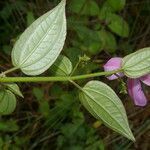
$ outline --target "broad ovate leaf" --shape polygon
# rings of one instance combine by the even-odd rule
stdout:
[[[20,90],[19,86],[17,84],[13,83],[6,83],[5,86],[13,93],[23,98],[23,95],[21,91]]]
[[[10,114],[15,110],[16,106],[16,97],[15,96],[11,91],[7,90],[1,90],[0,93],[0,115],[6,115]]]
[[[44,72],[45,71],[52,65],[59,55],[63,47],[65,41],[66,35],[66,22],[65,9],[65,5],[66,1],[62,0],[59,5],[58,5],[53,9],[42,16],[35,21],[25,30],[16,43],[12,51],[12,60],[13,64],[16,68],[20,68],[25,74],[30,75],[38,75]]]
[[[122,67],[125,75],[131,78],[137,78],[150,73],[150,47],[146,47],[148,48],[144,48],[137,51],[131,54],[130,54],[123,58],[123,60]]]
[[[115,131],[132,140],[133,141],[135,140],[133,135],[129,127],[129,126],[125,110],[123,105],[120,99],[119,98],[111,88],[104,83],[99,81],[90,81],[83,87],[82,92],[81,92],[79,97],[81,101],[84,106],[96,119],[101,120],[102,120],[104,124]]]
[[[60,55],[50,69],[51,73],[52,72],[57,76],[65,76],[69,75],[72,71],[72,64],[70,60],[66,56],[62,55]]]

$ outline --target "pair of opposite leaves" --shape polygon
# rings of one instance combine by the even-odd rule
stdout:
[[[59,55],[63,47],[65,41],[66,35],[66,21],[65,8],[66,0],[62,0],[59,5],[39,18],[30,26],[24,32],[16,43],[12,51],[12,61],[14,66],[21,69],[24,74],[28,75],[38,75],[42,73],[48,69],[55,61]],[[118,97],[115,93],[110,87],[103,83],[99,81],[91,81],[85,85],[80,95],[80,99],[83,104],[92,115],[98,119],[100,119],[109,127],[125,136],[130,139],[134,141],[134,138],[128,124],[127,117],[122,103]],[[141,76],[149,72],[150,72],[150,68],[147,67],[150,65],[146,63],[150,61],[150,54],[149,49],[145,48],[145,49],[130,55],[126,56],[123,60],[123,65],[124,73],[128,76],[132,77],[136,77]],[[140,61],[142,63],[140,66]],[[141,59],[141,55],[143,56]],[[139,73],[139,69],[141,70]]]

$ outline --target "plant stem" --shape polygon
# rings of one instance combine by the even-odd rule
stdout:
[[[78,67],[81,62],[81,59],[78,60],[80,61],[78,61],[70,75],[71,76],[72,76]]]
[[[100,72],[95,73],[80,75],[68,77],[67,76],[65,77],[66,76],[60,77],[61,76],[56,77],[58,76],[54,77],[0,77],[0,82],[10,82],[8,83],[13,82],[50,82],[50,81],[52,82],[63,81],[78,80],[90,78],[94,77],[105,76],[111,75],[122,71],[123,70],[114,70],[116,71]],[[10,72],[13,70],[9,71]]]
[[[69,80],[70,82],[71,83],[80,90],[82,91],[83,90],[82,87],[80,87],[77,83],[72,80]]]
[[[18,69],[19,68],[16,67],[12,68],[6,71],[1,73],[0,76],[1,77],[3,77],[5,75]]]

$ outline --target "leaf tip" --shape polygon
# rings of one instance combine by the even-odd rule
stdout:
[[[129,139],[134,142],[136,142],[136,140],[133,134],[132,134]]]
[[[136,142],[136,140],[130,128],[129,127],[128,135],[126,137],[130,140],[134,142]]]
[[[22,98],[24,98],[23,94],[21,92],[19,96]]]
[[[59,3],[63,3],[62,4],[66,5],[66,0],[63,0]]]

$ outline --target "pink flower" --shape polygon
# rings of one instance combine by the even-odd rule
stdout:
[[[118,57],[113,57],[115,58],[112,58],[103,66],[105,71],[111,71],[116,70],[121,68],[122,58]],[[108,80],[113,80],[118,78],[119,75],[120,77],[124,76],[123,73],[117,73],[118,76],[114,75],[112,75],[106,78],[110,79]]]
[[[147,103],[147,99],[142,89],[141,82],[141,81],[145,84],[149,86],[150,86],[150,74],[143,76],[139,78],[134,79],[128,78],[127,84],[128,86],[128,92],[131,97],[133,100],[135,104],[136,105],[141,106],[145,106]],[[111,71],[116,70],[121,68],[122,60],[122,58],[118,57],[113,57],[115,58],[111,58],[104,66],[104,70],[107,71]],[[118,76],[121,77],[123,76],[123,73],[117,73],[117,75],[112,75],[106,78],[110,79],[108,80],[113,80],[118,78]]]

